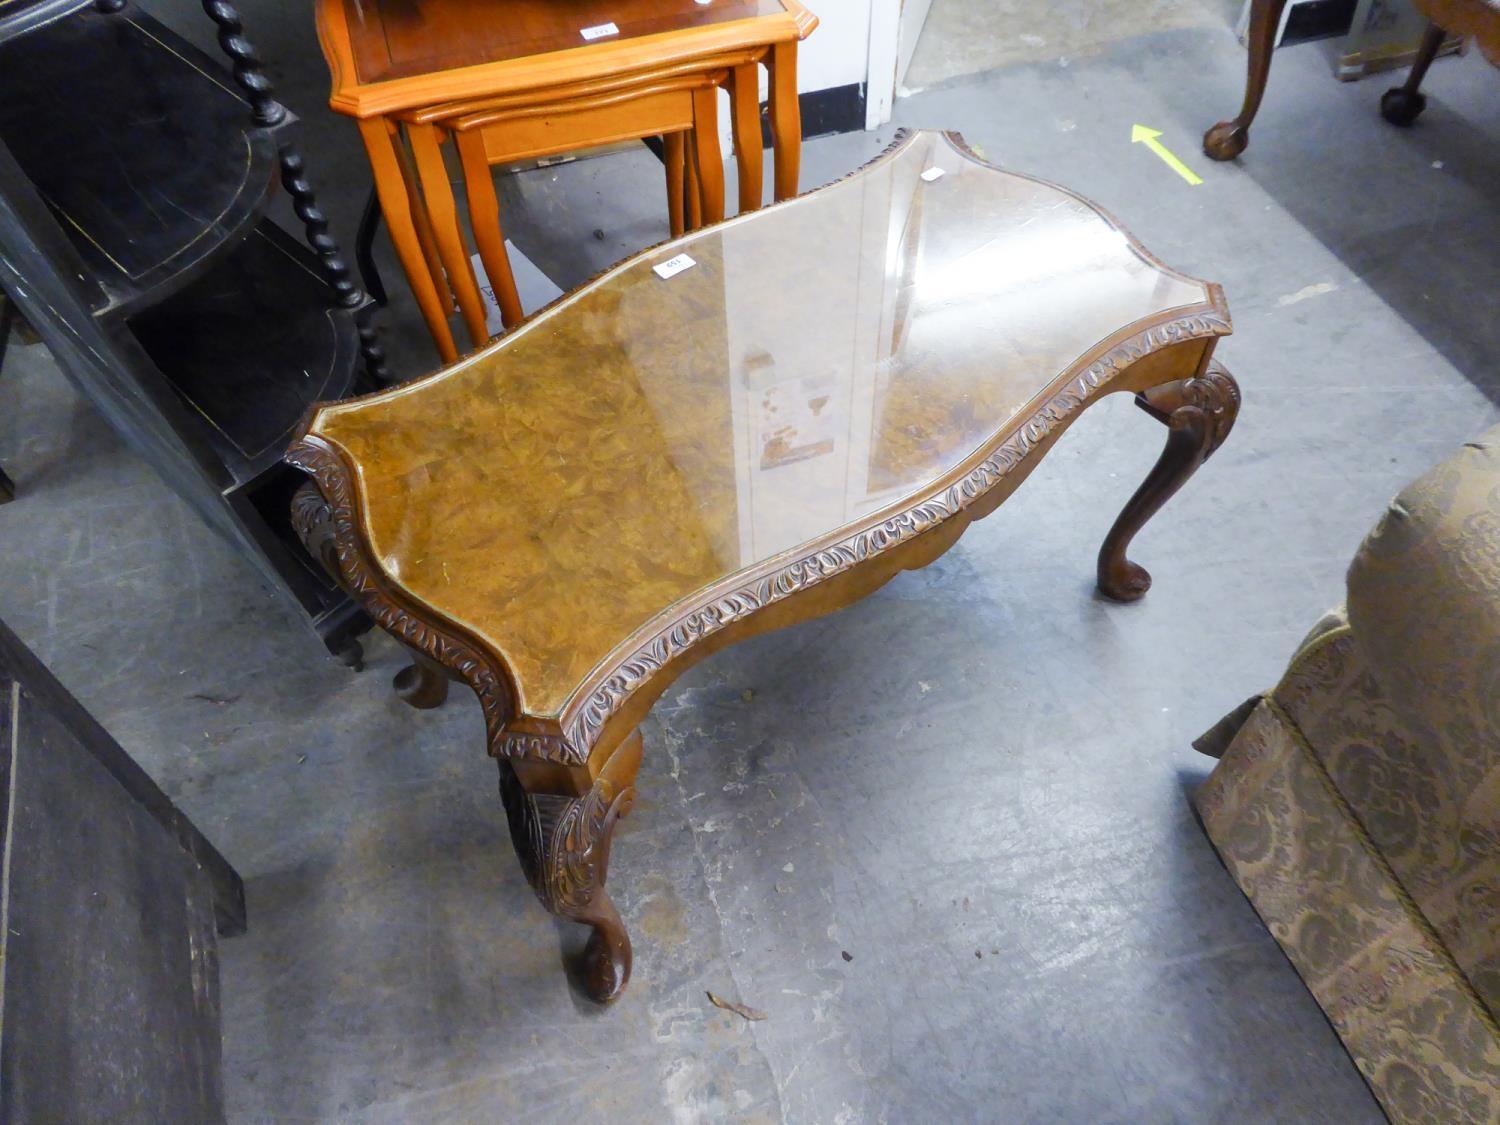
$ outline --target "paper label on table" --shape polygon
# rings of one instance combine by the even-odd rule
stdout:
[[[582,29],[580,33],[583,38],[588,41],[619,34],[619,29],[614,21]]]
[[[664,280],[669,279],[677,274],[683,272],[697,263],[685,253],[677,255],[672,258],[653,267],[653,271]]]
[[[940,178],[945,174],[945,170],[939,167],[930,167],[920,174],[920,179],[926,182],[932,182]]]

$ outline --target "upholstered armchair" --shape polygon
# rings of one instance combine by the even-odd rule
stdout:
[[[1500,717],[1500,426],[1408,486],[1364,543],[1347,574],[1347,608],[1328,615],[1302,644],[1278,686],[1232,713],[1196,745],[1221,760],[1194,798],[1204,826],[1227,866],[1319,1002],[1393,1122],[1500,1122]]]

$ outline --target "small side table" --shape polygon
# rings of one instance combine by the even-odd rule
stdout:
[[[797,194],[801,125],[796,93],[796,45],[817,26],[817,18],[796,0],[583,0],[563,6],[547,0],[425,0],[419,8],[401,0],[318,0],[318,33],[332,76],[331,108],[358,120],[371,163],[380,204],[405,273],[443,361],[452,362],[458,354],[447,319],[452,305],[418,190],[401,128],[415,114],[454,104],[505,97],[508,109],[559,103],[568,91],[621,80],[648,82],[665,70],[679,76],[697,62],[706,73],[719,69],[727,52],[760,51],[770,77],[770,119],[775,161],[775,195],[778,200]]]

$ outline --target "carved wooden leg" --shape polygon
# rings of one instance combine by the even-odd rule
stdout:
[[[1411,126],[1426,107],[1426,98],[1419,91],[1419,86],[1446,37],[1446,32],[1434,22],[1429,21],[1410,72],[1404,85],[1390,90],[1383,95],[1380,107],[1381,115],[1386,121],[1399,126]]]
[[[615,821],[626,814],[634,801],[634,782],[641,758],[641,736],[636,730],[616,748],[589,789],[580,796],[555,792],[556,776],[533,772],[536,763],[500,759],[500,789],[517,855],[530,884],[546,908],[557,915],[593,927],[584,952],[581,983],[588,997],[605,1004],[622,994],[631,975],[632,946],[622,920],[604,888]]]
[[[1205,153],[1213,159],[1223,161],[1233,159],[1244,150],[1248,142],[1248,130],[1256,115],[1264,93],[1276,37],[1287,0],[1252,0],[1248,37],[1248,64],[1247,83],[1241,111],[1235,119],[1215,124],[1204,136],[1203,145]]]
[[[1103,595],[1125,603],[1143,597],[1152,582],[1148,572],[1125,556],[1132,538],[1225,439],[1234,423],[1240,403],[1240,391],[1233,377],[1217,363],[1211,363],[1203,375],[1157,386],[1136,397],[1138,405],[1168,426],[1167,443],[1157,463],[1125,506],[1106,537],[1098,557],[1097,585]]]

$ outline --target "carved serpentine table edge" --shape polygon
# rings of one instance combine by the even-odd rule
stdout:
[[[312,475],[327,506],[301,492],[293,501],[293,527],[305,543],[323,543],[314,553],[325,565],[334,561],[342,584],[382,628],[459,676],[477,695],[487,722],[490,756],[576,766],[587,764],[595,739],[624,700],[678,655],[730,623],[856,566],[861,562],[933,528],[971,505],[1008,475],[1062,423],[1067,423],[1139,359],[1174,344],[1230,334],[1232,327],[1220,285],[1205,282],[1210,303],[1154,323],[1114,344],[1075,375],[1078,363],[1055,380],[1048,399],[974,466],[934,489],[904,500],[905,508],[852,532],[840,528],[837,541],[805,544],[799,557],[787,562],[784,555],[760,564],[761,574],[741,572],[699,592],[695,605],[664,624],[648,623],[649,634],[621,661],[605,660],[565,708],[558,733],[505,729],[514,718],[517,692],[502,659],[472,633],[388,584],[362,544],[353,489],[354,472],[333,444],[308,431],[318,407],[310,409],[284,460]],[[955,131],[941,133],[965,157],[1001,173],[1037,181],[1082,201],[1127,238],[1132,248],[1151,264],[1173,277],[1185,277],[1153,256],[1109,213],[1066,187],[994,166],[976,153]],[[613,265],[526,318],[523,324],[542,316],[583,288],[677,240],[667,239]],[[844,176],[806,194],[828,189],[890,158],[919,135],[902,128],[881,153]],[[758,215],[792,203],[801,196],[762,208]]]

